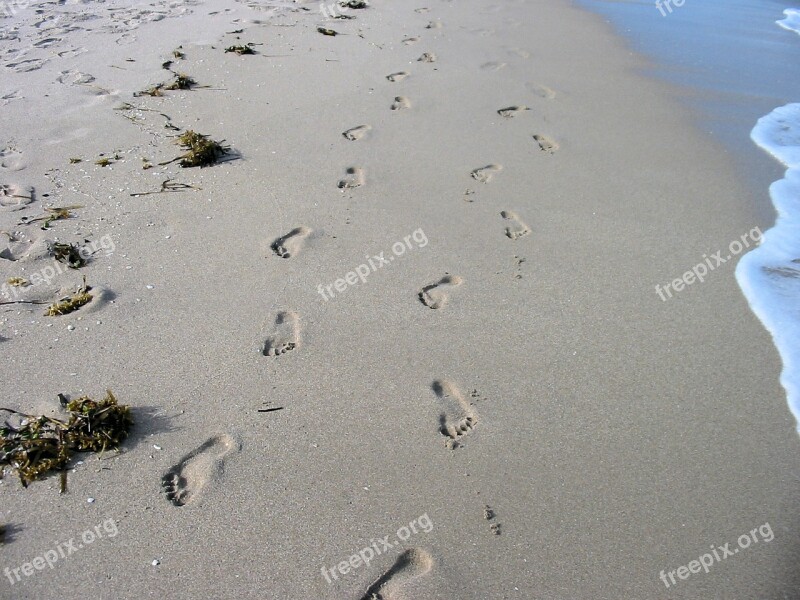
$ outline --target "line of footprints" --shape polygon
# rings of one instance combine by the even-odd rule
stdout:
[[[227,457],[241,450],[241,443],[228,434],[211,438],[186,455],[162,477],[162,487],[168,500],[176,506],[182,507],[201,496],[206,485],[221,474]],[[443,379],[432,382],[431,388],[439,409],[439,431],[449,449],[458,448],[479,423],[479,417],[472,404],[452,382]],[[420,548],[410,548],[400,554],[389,569],[370,586],[360,600],[390,600],[400,593],[406,583],[429,572],[434,564],[433,556]],[[264,356],[279,357],[300,347],[300,320],[296,312],[280,311],[268,323],[269,332],[259,350]],[[437,311],[447,305],[449,295],[463,283],[463,279],[455,275],[447,275],[438,280],[422,287],[418,294],[419,301],[426,307]],[[298,226],[273,241],[270,248],[277,257],[289,259],[301,252],[304,244],[314,231],[305,226]],[[504,210],[499,213],[505,225],[505,235],[512,241],[530,233],[530,228],[514,211]],[[363,168],[352,166],[338,182],[338,188],[345,191],[366,185],[366,176]],[[469,173],[474,180],[486,185],[504,169],[501,164],[488,164]],[[364,123],[341,133],[345,139],[355,142],[367,138],[373,127]],[[542,152],[552,154],[558,150],[558,144],[548,136],[537,134],[532,137]],[[530,109],[522,105],[505,107],[497,111],[503,118],[513,118]],[[392,111],[411,109],[413,103],[406,97],[398,94],[390,105]],[[400,83],[411,75],[406,71],[398,71],[385,77],[390,83]],[[417,60],[422,63],[434,63],[437,59],[435,54],[426,51]],[[481,67],[485,70],[498,70],[506,63],[491,63]],[[494,511],[486,505],[483,518],[491,521],[495,518]],[[439,29],[442,25],[437,20],[427,24],[426,29]],[[401,41],[408,45],[418,42],[420,37],[410,37]],[[13,190],[3,190],[5,197],[23,196]],[[499,523],[490,525],[492,533],[500,535]],[[541,97],[552,98],[554,93],[546,87]],[[472,398],[478,398],[477,391],[472,391]]]

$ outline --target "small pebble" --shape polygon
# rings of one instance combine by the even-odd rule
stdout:
[[[154,286],[149,284],[145,286],[147,287],[146,288],[151,290],[154,289]]]
[[[160,451],[161,449],[162,451],[162,447],[158,445],[155,445],[154,443],[153,448]]]
[[[67,326],[67,328],[69,331],[73,331],[75,330],[75,326],[71,324]]]
[[[87,500],[88,503],[94,503],[95,501],[96,500],[92,497],[89,497]]]
[[[160,565],[160,561],[156,559],[154,559],[151,564],[153,565],[151,566],[156,566]]]

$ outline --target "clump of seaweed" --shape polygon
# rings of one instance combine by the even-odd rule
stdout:
[[[119,405],[112,392],[108,390],[104,400],[95,401],[86,396],[71,400],[59,393],[60,401],[69,414],[69,419],[65,421],[45,416],[35,417],[5,407],[0,410],[16,415],[18,423],[14,424],[7,421],[0,428],[0,479],[7,466],[15,471],[24,487],[51,471],[62,471],[61,492],[66,490],[65,467],[74,452],[99,451],[118,448],[127,435],[133,422],[129,405]]]
[[[337,31],[327,28],[321,27],[317,27],[317,31],[322,34],[328,36],[332,36],[341,35]]]
[[[77,245],[55,242],[50,245],[50,253],[56,260],[65,264],[74,269],[77,269],[85,266],[86,262],[81,253],[80,249]]]
[[[178,143],[188,151],[186,153],[171,160],[159,164],[162,166],[180,160],[180,166],[186,168],[199,166],[200,167],[211,165],[215,163],[231,149],[214,140],[205,135],[189,130],[178,137]]]
[[[183,74],[179,73],[175,75],[174,81],[170,83],[165,85],[163,89],[172,90],[186,90],[190,89],[198,83],[190,76]]]
[[[226,48],[225,51],[226,53],[230,52],[234,52],[238,55],[252,55],[256,54],[256,53],[251,42],[246,45],[233,45]]]
[[[15,287],[26,287],[30,285],[29,281],[21,277],[12,277],[7,280],[8,285]]]
[[[72,164],[76,164],[82,162],[83,159],[79,157],[73,157],[69,158],[69,163]]]
[[[172,54],[174,58],[179,59],[183,59],[185,58],[185,54],[181,51],[179,49],[175,49]]]
[[[86,279],[84,275],[83,281],[83,285],[73,294],[49,306],[45,312],[45,316],[60,316],[73,312],[91,301],[94,297],[89,292],[92,288],[86,284]]]
[[[368,3],[364,0],[340,0],[339,4],[341,7],[353,9],[364,9],[368,7]]]

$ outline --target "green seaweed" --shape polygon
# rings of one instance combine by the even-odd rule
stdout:
[[[182,168],[196,167],[202,167],[214,164],[223,156],[229,152],[230,148],[221,144],[221,142],[214,141],[205,135],[189,130],[178,137],[177,143],[187,150],[187,152],[171,160],[159,164],[163,166],[179,160]]]
[[[179,74],[175,74],[175,78],[172,83],[164,85],[164,89],[171,90],[186,90],[190,89],[197,84],[195,80],[191,77],[187,75],[178,73]]]
[[[234,45],[230,46],[225,49],[225,53],[233,52],[239,55],[252,55],[257,54],[253,48],[251,42],[246,45]]]
[[[55,242],[50,245],[50,253],[56,260],[65,264],[71,268],[76,269],[83,267],[86,263],[85,259],[81,256],[80,248],[74,244],[68,244]]]
[[[317,27],[317,31],[322,34],[328,36],[332,36],[341,35],[337,31],[330,29],[322,27]]]
[[[51,305],[45,311],[45,316],[61,316],[75,311],[91,301],[94,297],[89,292],[92,288],[86,284],[86,279],[84,275],[83,284],[74,294]]]
[[[6,408],[0,409],[17,416],[19,421],[16,425],[7,421],[0,428],[0,480],[6,468],[16,471],[23,487],[53,471],[62,471],[61,492],[66,490],[65,468],[73,453],[91,451],[98,452],[117,448],[127,436],[133,422],[129,406],[119,404],[109,389],[103,400],[95,401],[86,396],[73,400],[68,399],[62,394],[58,395],[69,416],[67,422],[43,415],[36,417]]]

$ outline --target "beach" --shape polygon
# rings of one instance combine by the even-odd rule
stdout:
[[[30,415],[65,418],[58,396],[102,398],[108,389],[131,410],[134,425],[119,450],[74,455],[63,494],[57,473],[23,487],[11,471],[0,482],[0,523],[5,524],[0,599],[155,598],[488,599],[797,598],[798,427],[781,384],[782,357],[736,281],[738,260],[757,247],[776,219],[765,188],[785,170],[765,154],[752,175],[706,130],[673,83],[647,76],[650,60],[634,52],[602,17],[563,1],[370,2],[364,9],[332,3],[205,1],[130,6],[121,2],[35,3],[0,21],[0,185],[0,300],[1,406]],[[187,131],[219,144],[206,167],[188,165]],[[84,290],[93,298],[70,313],[45,316],[47,307]],[[54,259],[54,244],[74,244],[87,264],[75,269]]]

